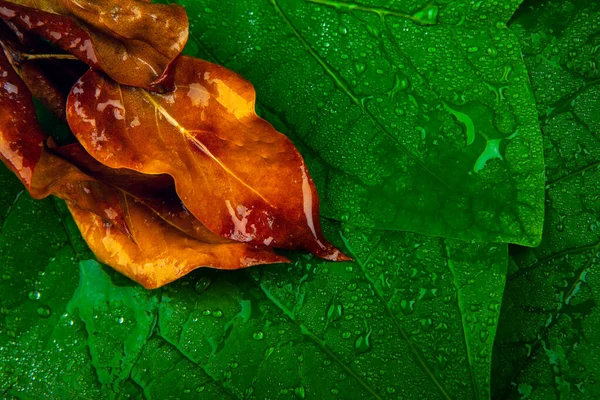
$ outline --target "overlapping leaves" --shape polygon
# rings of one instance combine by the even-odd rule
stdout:
[[[598,278],[600,190],[600,140],[599,73],[597,66],[600,59],[600,2],[589,3],[548,1],[539,2],[527,1],[511,22],[511,28],[521,40],[536,99],[543,133],[547,173],[545,231],[541,247],[534,249],[514,248],[503,306],[494,358],[494,393],[497,398],[516,398],[543,399],[550,398],[597,399],[600,395],[600,384],[598,379],[600,346],[598,299],[600,283]]]
[[[6,305],[4,337],[19,336],[18,345],[0,354],[3,361],[26,357],[29,348],[55,361],[48,367],[32,361],[47,379],[43,385],[27,379],[31,362],[7,362],[9,372],[0,389],[12,395],[81,392],[88,396],[179,398],[488,398],[491,356],[506,273],[507,244],[469,243],[424,236],[419,233],[474,240],[536,244],[541,232],[543,201],[542,148],[528,80],[517,41],[505,24],[517,6],[516,2],[431,4],[413,2],[371,5],[324,0],[286,0],[223,2],[182,2],[191,17],[190,54],[234,68],[257,85],[259,113],[292,139],[301,151],[323,197],[323,213],[342,222],[325,221],[326,234],[356,260],[334,265],[308,256],[289,255],[293,263],[225,274],[202,270],[149,295],[93,261],[73,236],[69,245],[64,236],[74,228],[68,218],[48,253],[29,273],[13,267],[2,285],[22,302]],[[594,146],[595,40],[593,6],[578,10],[544,1],[542,8],[518,14],[512,28],[521,38],[543,120],[549,180],[544,241],[539,250],[513,250],[502,337],[495,350],[495,396],[546,398],[549,393],[595,398],[594,358],[581,355],[594,353],[594,338],[593,269],[596,244],[592,222],[596,200]],[[52,298],[52,280],[45,274],[71,268],[80,270],[80,280],[65,288],[61,303]],[[4,229],[20,237],[27,228],[17,224],[30,201],[24,194],[15,202]],[[69,363],[61,355],[65,347],[83,372],[82,378],[55,373]],[[139,109],[168,110],[168,96],[149,94],[155,100],[135,106]],[[18,249],[3,248],[0,254],[14,266],[28,257]],[[561,93],[545,83],[546,73],[561,74]],[[578,17],[557,19],[550,29],[544,10]],[[105,123],[118,110],[112,103],[98,121]],[[187,90],[181,94],[202,101],[204,94]],[[87,150],[94,152],[89,139],[102,132],[87,130]],[[392,233],[364,227],[414,231],[418,233]],[[47,345],[38,335],[48,335],[49,326],[56,326]],[[89,300],[81,295],[93,287],[98,294]],[[572,42],[585,43],[575,58]],[[48,200],[44,215],[57,217]],[[141,171],[145,166],[143,160],[133,160]],[[53,252],[61,256],[48,262]]]
[[[364,227],[410,231],[459,239],[536,245],[541,237],[543,214],[543,162],[541,137],[527,75],[517,41],[504,24],[518,4],[506,0],[500,7],[484,3],[454,2],[440,6],[428,2],[397,1],[390,5],[321,0],[246,0],[233,2],[180,0],[189,12],[192,29],[189,51],[224,63],[254,83],[266,107],[293,127],[296,142],[306,143],[313,175],[320,172],[327,183],[320,191],[326,216]]]
[[[144,0],[112,0],[104,2],[63,0],[15,0],[0,2],[0,16],[23,38],[25,32],[36,34],[75,56],[93,68],[104,71],[113,79],[123,84],[147,88],[160,91],[171,88],[171,64],[185,46],[188,36],[188,25],[187,14],[183,8],[175,5],[169,6],[154,4]]]
[[[58,2],[24,4],[0,3],[2,55],[0,100],[6,113],[0,124],[1,156],[8,167],[16,173],[34,197],[41,198],[53,193],[67,201],[82,234],[99,259],[150,289],[162,286],[202,266],[230,269],[287,261],[285,257],[276,255],[271,248],[304,249],[329,260],[340,261],[348,258],[326,241],[321,232],[318,195],[302,157],[290,141],[254,112],[254,90],[252,85],[227,69],[189,57],[178,57],[187,38],[187,16],[180,6],[153,5],[144,1],[119,4]],[[66,54],[44,54],[50,48],[29,34],[34,33],[68,51],[93,67],[75,83],[66,84],[69,97],[65,107],[64,89],[35,60],[70,59]],[[33,91],[58,117],[65,118],[82,146],[67,149],[49,145],[37,122],[31,97]],[[113,57],[123,52],[121,64],[97,62],[109,51]],[[132,56],[146,68],[145,76],[126,62]],[[168,92],[159,95],[145,89],[157,89],[158,82],[168,82]],[[88,176],[68,163],[78,163],[92,175]],[[155,30],[163,25],[171,32],[163,36]],[[77,75],[73,68],[59,65],[69,74]],[[128,80],[123,74],[139,77],[142,81]],[[147,72],[161,73],[149,78]]]

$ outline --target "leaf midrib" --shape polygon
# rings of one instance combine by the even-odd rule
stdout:
[[[180,124],[175,117],[174,117],[145,90],[144,89],[140,89],[145,97],[166,120],[182,134],[182,136],[196,145],[202,152],[242,185],[258,196],[268,204],[272,206],[271,202],[255,189],[241,178],[216,156],[199,140],[191,133],[195,132],[190,130]]]

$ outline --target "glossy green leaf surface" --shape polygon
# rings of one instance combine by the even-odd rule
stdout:
[[[598,308],[600,281],[598,262],[600,247],[600,135],[600,85],[600,74],[597,68],[600,44],[600,2],[528,1],[512,21],[511,28],[520,38],[535,94],[544,138],[547,171],[545,231],[542,245],[536,249],[515,248],[511,250],[513,260],[509,273],[497,342],[494,351],[494,395],[500,399],[600,399],[600,312]]]
[[[517,38],[504,26],[518,3],[509,1],[494,3],[460,1],[439,6],[425,1],[410,1],[353,3],[329,0],[245,0],[232,2],[180,0],[190,14],[191,34],[188,52],[216,61],[242,74],[255,85],[262,105],[275,113],[293,129],[295,143],[304,142],[321,167],[327,183],[322,195],[325,216],[365,227],[407,231],[463,239],[536,245],[541,237],[543,209],[543,165],[541,136],[526,72]]]

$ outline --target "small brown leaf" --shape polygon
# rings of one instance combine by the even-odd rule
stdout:
[[[153,4],[142,0],[105,0],[101,2],[90,0],[15,0],[12,2],[0,1],[0,17],[19,30],[31,32],[51,42],[65,51],[74,55],[92,68],[106,72],[111,78],[122,84],[147,88],[151,90],[162,91],[170,88],[172,81],[169,66],[183,50],[188,38],[188,17],[183,7],[176,5]]]
[[[118,197],[104,189],[103,184],[84,174],[71,164],[64,160],[47,152],[44,146],[46,136],[42,131],[37,121],[30,91],[13,69],[4,54],[0,52],[0,133],[0,158],[19,178],[34,198],[41,199],[53,194],[84,209],[95,213],[125,232],[127,229]]]
[[[174,178],[178,194],[188,210],[211,231],[223,237],[246,243],[291,249],[304,249],[329,260],[346,260],[346,256],[325,240],[320,229],[318,195],[303,159],[291,141],[255,114],[255,92],[252,85],[231,71],[211,63],[187,57],[180,57],[175,66],[175,91],[162,95],[117,84],[100,73],[90,71],[74,86],[68,100],[67,116],[70,127],[80,142],[95,159],[112,168],[126,168],[150,175],[168,174]]]

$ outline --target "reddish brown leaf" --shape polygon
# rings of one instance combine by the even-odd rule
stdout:
[[[47,152],[44,147],[45,135],[41,130],[37,121],[30,91],[13,69],[4,54],[0,52],[0,133],[0,158],[20,179],[34,198],[40,199],[53,194],[99,215],[106,221],[113,223],[125,233],[127,229],[119,201],[115,195],[105,191],[102,184],[84,174],[71,164],[64,160]]]
[[[37,122],[35,111],[30,92],[14,70],[5,55],[0,51],[0,155],[3,161],[19,178],[27,188],[31,188],[34,169],[40,158],[43,151],[43,144],[45,137]]]
[[[142,0],[105,0],[101,2],[90,0],[15,0],[12,2],[0,1],[0,17],[18,29],[36,34],[75,56],[93,68],[104,71],[113,79],[125,85],[137,86],[159,91],[169,89],[172,84],[172,75],[169,66],[183,50],[188,38],[188,22],[186,13],[182,6],[174,5],[153,4]]]
[[[174,178],[179,196],[193,215],[214,233],[237,241],[288,249],[304,249],[326,259],[343,260],[348,258],[325,240],[320,230],[318,197],[312,180],[301,156],[291,142],[255,113],[255,92],[251,84],[229,70],[208,62],[182,56],[175,66],[175,90],[163,96],[140,89],[122,86],[106,78],[103,74],[90,71],[74,86],[68,100],[67,115],[70,127],[86,150],[97,160],[112,168],[126,168],[150,175],[168,174]]]

